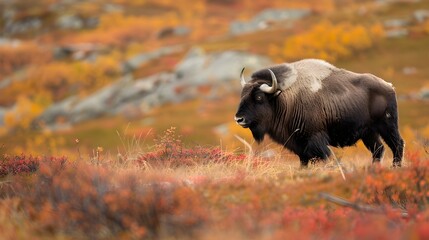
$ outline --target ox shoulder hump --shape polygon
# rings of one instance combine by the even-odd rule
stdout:
[[[330,63],[324,60],[320,59],[316,59],[308,58],[310,59],[305,59],[295,62],[295,63],[299,65],[316,66],[329,68],[331,69],[335,69],[336,67]]]
[[[331,64],[323,60],[317,59],[303,59],[305,60],[298,61],[293,63],[293,66],[300,71],[300,73],[312,75],[320,74],[321,76],[322,74],[321,78],[325,77],[332,73],[334,71],[338,69],[338,68]]]
[[[332,74],[332,72],[338,70],[335,66],[323,60],[315,59],[306,59],[291,63],[298,72],[299,85],[303,88],[309,89],[312,92],[316,92],[323,88],[322,82]]]

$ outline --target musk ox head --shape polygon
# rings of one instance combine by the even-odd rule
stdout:
[[[250,82],[246,82],[243,75],[244,67],[240,74],[242,88],[241,101],[234,120],[241,126],[245,128],[250,128],[250,129],[255,140],[259,142],[263,140],[264,136],[272,122],[273,116],[273,102],[277,96],[281,93],[281,89],[278,88],[278,82],[275,73],[270,69],[261,70],[253,74]]]

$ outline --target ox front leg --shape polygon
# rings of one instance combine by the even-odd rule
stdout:
[[[308,166],[308,165],[310,158],[309,158],[306,156],[299,156],[301,165],[301,168],[307,168]]]
[[[315,162],[319,160],[326,161],[329,157],[331,153],[331,152],[327,145],[326,141],[325,141],[317,136],[316,136],[312,138],[312,141],[309,141],[301,154],[299,154],[301,165],[301,167],[307,167],[310,161]]]
[[[315,163],[319,161],[326,161],[329,157],[329,155],[327,154],[316,154],[318,155],[310,154],[306,153],[299,156],[301,165],[301,168],[307,168],[309,163],[310,162],[314,164]],[[329,148],[327,148],[327,151],[329,151]]]

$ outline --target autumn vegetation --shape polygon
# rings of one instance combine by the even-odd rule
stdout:
[[[287,39],[282,46],[271,46],[271,54],[276,55],[281,55],[278,57],[293,60],[297,60],[305,58],[317,58],[324,59],[328,61],[335,61],[341,58],[346,58],[357,52],[371,48],[379,42],[384,35],[383,27],[379,24],[366,27],[362,25],[352,25],[347,23],[335,24],[328,22],[322,22],[317,24],[306,32],[294,36]]]
[[[281,239],[292,237],[297,239],[320,238],[326,239],[344,237],[353,239],[368,238],[381,238],[398,239],[411,238],[424,239],[428,237],[429,165],[428,153],[407,151],[405,168],[391,169],[384,164],[371,166],[368,159],[343,160],[339,166],[335,161],[313,165],[306,169],[299,169],[298,164],[287,159],[257,157],[247,154],[232,153],[209,147],[189,148],[183,145],[175,129],[171,128],[157,138],[153,151],[107,157],[101,148],[91,159],[77,159],[62,157],[3,156],[1,160],[0,229],[6,239],[15,236],[23,238],[80,238],[99,239],[122,238],[154,239],[159,238],[204,239],[221,238],[258,239],[262,238]]]
[[[50,0],[30,1],[17,0],[9,2],[21,10],[13,17],[14,22],[39,17],[46,28],[39,32],[18,33],[9,37],[20,40],[14,47],[0,45],[0,110],[5,111],[0,128],[0,239],[429,239],[429,110],[427,102],[414,99],[419,90],[428,84],[427,52],[429,48],[429,20],[409,23],[410,36],[388,40],[384,21],[392,17],[409,16],[416,9],[429,7],[425,0],[415,4],[399,3],[380,7],[372,1],[333,1],[329,0],[293,1],[207,0],[199,1],[145,0],[114,0],[109,2],[121,7],[120,11],[103,9],[104,0],[84,1],[66,6],[67,14],[76,14],[84,20],[98,15],[98,25],[71,30],[60,29],[53,21],[55,16],[44,7],[57,1]],[[360,72],[371,72],[394,83],[399,97],[400,131],[406,142],[403,168],[391,168],[391,153],[387,152],[381,164],[371,165],[370,154],[361,143],[346,149],[333,149],[334,154],[328,162],[312,164],[306,169],[300,168],[297,157],[268,139],[261,145],[254,144],[249,130],[236,125],[232,120],[238,102],[239,92],[214,99],[201,98],[181,103],[162,106],[136,118],[116,117],[102,117],[56,131],[34,120],[51,105],[70,97],[82,98],[118,80],[124,73],[121,63],[137,54],[172,45],[181,46],[183,51],[151,61],[129,73],[136,78],[145,77],[160,71],[171,71],[191,47],[198,46],[210,53],[232,49],[266,55],[276,62],[291,61],[303,58],[322,58],[342,67]],[[265,8],[304,8],[312,10],[311,17],[295,22],[288,27],[272,23],[268,29],[233,37],[228,33],[231,20],[247,21]],[[70,46],[85,49],[69,55],[55,56],[53,49]],[[162,35],[178,25],[192,29],[188,34],[178,36]],[[414,75],[406,75],[402,69],[412,66],[418,70]],[[4,30],[7,22],[0,18],[0,30]],[[223,134],[215,129],[220,126],[227,130]]]
[[[167,45],[182,45],[185,49],[198,44],[210,51],[221,51],[227,48],[235,48],[268,55],[276,61],[290,61],[308,57],[325,59],[333,62],[351,57],[360,53],[374,49],[383,44],[385,33],[382,22],[371,13],[367,13],[368,21],[357,21],[363,16],[345,17],[340,14],[334,15],[336,6],[335,1],[273,1],[256,4],[252,1],[200,1],[190,4],[183,4],[176,1],[112,1],[127,10],[120,12],[103,12],[101,7],[102,0],[71,5],[68,14],[74,13],[86,20],[94,15],[100,16],[96,27],[66,32],[56,28],[48,12],[42,8],[44,3],[49,5],[50,1],[29,4],[24,1],[14,1],[14,6],[22,7],[22,12],[13,20],[20,20],[35,17],[41,17],[42,21],[53,29],[48,33],[18,36],[22,40],[14,47],[0,47],[0,74],[11,82],[0,89],[0,105],[6,107],[17,106],[6,114],[5,123],[0,130],[1,135],[20,129],[27,130],[36,124],[30,124],[50,105],[71,96],[86,96],[118,79],[123,74],[120,63],[129,57],[141,52],[148,51]],[[228,24],[233,20],[247,20],[263,8],[307,8],[324,18],[296,24],[293,28],[279,29],[277,35],[267,44],[260,44],[257,33],[241,37],[224,40],[223,36],[228,35]],[[54,58],[50,50],[53,46],[85,46],[97,50],[97,56],[92,60],[82,61],[81,53],[66,57]],[[192,30],[187,36],[161,37],[161,32],[177,26],[185,26]],[[153,65],[148,64],[132,73],[141,77],[153,73]],[[416,25],[412,30],[414,34],[427,34],[428,21]],[[170,63],[161,65],[165,70],[171,68],[179,59],[169,59]],[[374,6],[367,2],[364,6],[370,10]],[[358,7],[352,4],[349,12]],[[38,40],[30,40],[36,35]]]

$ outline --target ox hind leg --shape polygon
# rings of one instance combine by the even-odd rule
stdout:
[[[401,165],[404,149],[404,142],[402,138],[399,133],[398,129],[382,129],[384,130],[380,130],[380,135],[381,135],[383,139],[392,151],[393,155],[393,166],[396,167],[400,167]]]
[[[378,126],[379,133],[383,139],[392,151],[393,155],[393,167],[400,167],[402,161],[404,150],[404,142],[400,134],[398,129],[398,125],[397,114],[392,114],[386,113],[386,116],[384,117],[384,121],[380,124]]]
[[[373,160],[373,163],[379,163],[383,157],[384,153],[385,150],[380,138],[380,135],[376,133],[371,131],[366,134],[362,139],[363,142],[367,149],[371,151]]]

